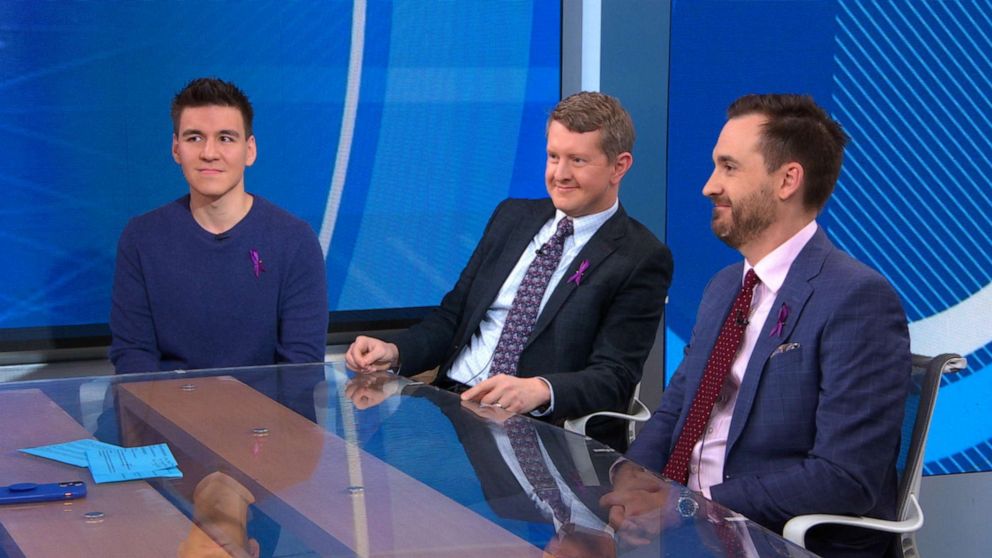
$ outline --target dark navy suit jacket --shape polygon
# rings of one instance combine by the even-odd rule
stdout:
[[[836,249],[820,229],[796,258],[767,318],[745,372],[734,409],[726,451],[723,482],[711,488],[712,499],[778,532],[792,516],[813,513],[853,514],[893,519],[896,496],[896,462],[905,400],[912,365],[906,317],[896,293],[881,275]],[[719,272],[706,287],[685,357],[657,409],[627,453],[628,458],[661,472],[680,432],[721,325],[741,285],[743,261]],[[849,556],[888,544],[888,537],[874,537],[860,530],[819,528],[806,539],[811,550],[820,554]],[[780,334],[772,335],[782,304],[788,305],[789,315]]]
[[[669,250],[644,226],[632,219],[621,208],[597,231],[570,264],[558,285],[548,285],[553,292],[538,318],[520,358],[518,377],[542,376],[550,382],[555,394],[554,411],[547,419],[556,424],[599,410],[625,411],[641,377],[643,364],[652,347],[672,275],[673,262]],[[535,200],[509,199],[500,204],[494,212],[481,239],[453,289],[443,299],[439,308],[417,325],[397,336],[402,374],[411,375],[440,365],[439,378],[443,378],[457,355],[472,338],[504,282],[537,232],[556,212],[550,198]],[[589,421],[588,435],[616,448],[624,449],[623,424],[615,420]],[[590,262],[578,285],[568,280],[583,260]]]

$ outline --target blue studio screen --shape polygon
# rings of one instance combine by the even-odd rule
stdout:
[[[309,222],[319,236],[326,257],[330,311],[433,306],[456,280],[495,205],[506,196],[543,196],[544,120],[560,95],[560,5],[556,2],[395,1],[249,2],[40,2],[17,0],[0,3],[0,111],[0,242],[4,247],[0,279],[0,330],[104,323],[108,319],[116,240],[129,219],[186,194],[187,186],[170,153],[172,130],[168,109],[172,96],[192,78],[211,75],[239,84],[254,104],[258,160],[246,173],[246,187]]]
[[[986,10],[961,3],[844,1],[777,2],[673,1],[671,42],[668,239],[678,266],[666,313],[667,374],[673,374],[687,342],[704,285],[713,272],[741,257],[707,232],[712,205],[700,192],[713,167],[711,153],[731,101],[744,93],[795,92],[812,94],[846,129],[851,138],[835,194],[818,220],[838,247],[881,272],[896,287],[907,313],[914,352],[930,355],[957,351],[968,358],[968,370],[944,377],[928,442],[925,469],[927,475],[992,470],[992,274],[992,200],[987,180],[992,168],[992,65],[992,20]]]

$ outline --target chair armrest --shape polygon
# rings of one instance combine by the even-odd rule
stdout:
[[[600,416],[618,418],[634,422],[645,422],[650,418],[651,414],[645,405],[638,399],[634,398],[631,402],[631,414],[608,411],[602,411],[596,412],[574,419],[569,419],[564,422],[564,428],[569,431],[585,435],[586,424],[590,418]]]
[[[893,533],[911,533],[921,528],[924,522],[924,518],[922,510],[915,495],[910,495],[910,513],[906,519],[899,521],[893,521],[862,517],[824,514],[813,514],[797,516],[788,521],[783,530],[783,537],[788,540],[804,548],[806,532],[813,527],[822,524],[828,524],[845,525],[873,529]]]

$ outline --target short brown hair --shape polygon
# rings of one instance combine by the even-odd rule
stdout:
[[[766,116],[768,121],[762,126],[762,136],[759,145],[768,172],[772,172],[788,162],[795,161],[802,165],[805,172],[805,184],[803,202],[807,208],[821,210],[832,194],[842,166],[844,149],[849,139],[841,126],[808,95],[784,94],[748,94],[734,101],[727,110],[728,119],[754,114]]]
[[[554,120],[565,126],[569,131],[581,133],[602,130],[601,149],[612,163],[622,153],[632,151],[635,138],[634,127],[630,116],[615,97],[596,92],[580,92],[569,96],[559,102],[553,110],[547,122],[548,127]]]
[[[227,106],[237,108],[242,115],[247,139],[252,136],[253,109],[251,104],[244,92],[232,83],[215,78],[198,78],[191,81],[180,91],[174,97],[171,106],[171,116],[174,128],[174,133],[178,135],[179,119],[184,108],[210,106]]]

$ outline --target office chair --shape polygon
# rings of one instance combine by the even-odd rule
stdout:
[[[589,419],[599,416],[618,418],[623,419],[628,421],[628,429],[627,438],[628,444],[633,441],[636,433],[635,429],[636,423],[647,421],[651,416],[651,412],[639,399],[640,383],[638,383],[635,389],[628,408],[628,413],[623,413],[611,411],[602,411],[591,413],[575,419],[569,419],[565,421],[563,426],[566,430],[580,434],[585,435],[586,425]]]
[[[926,441],[942,374],[960,371],[966,367],[966,359],[956,354],[947,353],[934,357],[913,355],[912,383],[906,403],[900,451],[897,467],[900,474],[898,491],[897,514],[898,520],[884,520],[873,518],[823,514],[798,515],[786,523],[782,536],[805,549],[805,535],[810,528],[822,524],[834,524],[854,526],[901,534],[897,555],[906,558],[918,558],[919,554],[916,546],[915,533],[924,524],[924,515],[919,502],[919,488],[922,475]]]
[[[636,386],[629,404],[627,413],[622,413],[610,411],[602,411],[596,412],[574,419],[569,419],[565,421],[563,426],[566,430],[580,434],[584,436],[587,423],[589,419],[599,416],[618,418],[628,421],[627,441],[628,445],[633,442],[636,435],[636,425],[647,421],[651,416],[651,411],[639,400],[640,386],[640,381]],[[664,302],[666,306],[669,300],[669,296],[666,296]]]

